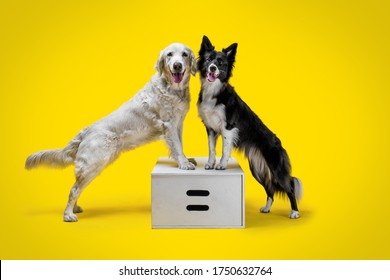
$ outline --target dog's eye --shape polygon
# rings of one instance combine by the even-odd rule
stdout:
[[[207,62],[211,62],[211,58],[210,57],[206,59]]]
[[[172,57],[173,55],[172,51],[171,53],[170,51],[167,55],[168,57]]]
[[[185,57],[189,56],[188,55],[187,53],[183,52],[182,56]]]

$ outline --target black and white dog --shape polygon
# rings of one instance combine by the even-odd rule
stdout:
[[[228,82],[231,75],[237,49],[237,43],[232,44],[221,52],[216,51],[208,38],[204,35],[199,54],[199,58],[197,64],[201,80],[201,89],[197,106],[198,106],[199,115],[207,129],[209,148],[209,159],[204,168],[221,170],[226,169],[233,147],[244,152],[249,161],[251,171],[255,179],[265,188],[267,195],[266,206],[261,208],[260,212],[269,213],[276,193],[287,194],[290,201],[292,210],[289,217],[293,219],[300,218],[296,199],[300,199],[302,192],[302,185],[299,179],[291,176],[291,168],[288,156],[279,139],[259,118],[237,94],[234,89]],[[223,151],[221,161],[215,166],[216,160],[215,146],[218,135],[222,135],[223,143]]]

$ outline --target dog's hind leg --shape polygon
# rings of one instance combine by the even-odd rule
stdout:
[[[274,192],[272,187],[265,186],[264,188],[265,188],[267,195],[267,199],[266,204],[265,206],[260,208],[260,212],[263,213],[269,213],[271,209],[274,199]]]
[[[300,217],[299,212],[297,204],[297,198],[299,198],[301,194],[296,192],[300,191],[301,185],[299,180],[291,177],[290,178],[289,180],[286,180],[290,183],[285,183],[283,184],[277,183],[277,187],[278,191],[280,191],[284,193],[288,196],[291,206],[291,212],[289,216],[292,219],[296,219]],[[296,183],[300,185],[295,185]]]
[[[301,197],[302,191],[302,185],[299,179],[295,178],[291,178],[290,183],[290,185],[287,192],[288,197],[290,201],[292,212],[291,210],[290,217],[292,219],[296,219],[300,217],[297,205],[297,197],[298,199]]]
[[[65,222],[76,222],[78,221],[77,216],[73,213],[78,213],[78,211],[77,211],[79,207],[76,203],[82,191],[87,185],[80,180],[77,180],[75,184],[73,186],[70,192],[68,201],[67,205],[65,209],[63,218]]]
[[[296,219],[299,218],[299,213],[295,196],[293,192],[291,191],[287,193],[288,197],[289,198],[292,210],[290,214],[290,218],[292,219]]]
[[[76,181],[71,190],[69,196],[68,202],[64,212],[64,222],[74,222],[78,221],[77,216],[73,213],[78,213],[82,212],[81,207],[77,205],[77,201],[80,196],[82,192],[93,179],[100,174],[100,173],[104,168],[107,164],[91,165],[86,166],[82,168],[77,169],[77,161],[76,164]]]
[[[267,199],[266,204],[265,206],[260,208],[260,212],[265,213],[269,213],[271,209],[274,199],[275,188],[273,188],[271,180],[271,174],[262,157],[256,156],[258,157],[251,157],[249,160],[250,169],[254,178],[263,186],[267,194]]]
[[[78,220],[75,214],[82,212],[81,207],[77,205],[77,201],[84,189],[92,182],[95,177],[99,175],[104,168],[117,157],[117,153],[114,147],[108,148],[106,141],[98,141],[81,144],[75,162],[75,169],[76,181],[70,192],[68,202],[64,212],[64,221],[69,222],[75,222]]]

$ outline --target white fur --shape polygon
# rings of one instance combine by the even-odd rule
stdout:
[[[290,218],[293,219],[298,219],[300,216],[298,211],[292,210],[290,214]]]
[[[222,131],[223,149],[222,153],[222,157],[219,164],[216,167],[217,170],[222,170],[226,169],[232,151],[234,146],[234,144],[237,140],[238,136],[238,129],[236,128],[229,130],[225,129],[225,127],[223,127]]]
[[[271,209],[273,203],[273,199],[269,197],[267,199],[266,206],[265,206],[261,208],[260,207],[260,212],[265,213],[269,213]]]
[[[218,66],[213,63],[211,63],[208,68],[208,72],[211,72],[210,68],[213,66],[217,69],[216,70],[214,73],[215,76],[218,77],[220,73],[220,71],[218,67]]]
[[[220,104],[221,105],[216,106],[216,98],[214,98],[214,94],[220,91],[223,85],[218,78],[215,82],[211,83],[206,80],[202,82],[203,87],[202,90],[202,102],[198,106],[198,111],[199,117],[204,121],[205,125],[209,127],[219,134],[222,134],[222,129],[226,126],[226,121],[225,110],[224,105]]]
[[[218,135],[214,131],[210,131],[208,137],[209,156],[208,161],[205,166],[205,169],[214,169],[215,164],[216,160],[216,149],[215,151],[216,146],[216,142]]]
[[[64,221],[73,222],[78,220],[74,213],[83,211],[77,204],[77,200],[84,189],[108,164],[115,160],[122,151],[133,149],[139,146],[161,138],[165,140],[172,156],[178,163],[179,169],[192,169],[196,167],[184,156],[181,138],[183,122],[189,107],[190,98],[189,91],[190,72],[195,75],[196,71],[195,60],[193,52],[183,44],[175,43],[162,50],[155,67],[157,72],[145,86],[131,99],[114,112],[84,129],[62,150],[40,152],[32,155],[26,160],[26,168],[31,168],[39,164],[44,164],[62,166],[74,162],[75,166],[76,182],[70,192],[68,203],[64,212]],[[174,83],[172,76],[174,62],[182,62],[184,75],[181,83]],[[59,163],[52,164],[56,159]],[[51,155],[55,155],[55,160]]]
[[[209,134],[209,157],[208,162],[205,166],[205,169],[214,169],[216,152],[215,151],[216,141],[219,135],[222,135],[223,145],[222,157],[219,164],[215,168],[218,170],[222,170],[226,169],[234,144],[238,137],[238,129],[226,130],[226,123],[225,106],[221,104],[216,105],[216,99],[214,95],[222,89],[223,85],[218,78],[215,82],[210,82],[206,79],[202,78],[202,102],[198,106],[198,110],[199,116],[203,121],[205,125],[213,130]]]
[[[212,99],[216,93],[220,92],[222,88],[225,85],[218,79],[217,79],[213,82],[209,82],[207,79],[203,78],[201,79],[202,85],[203,101]]]

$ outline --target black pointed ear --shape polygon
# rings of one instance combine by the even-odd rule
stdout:
[[[201,55],[205,53],[205,52],[212,51],[214,50],[214,46],[211,43],[208,37],[204,35],[202,41],[201,47],[199,53]]]
[[[227,56],[229,61],[233,61],[235,60],[235,56],[237,51],[237,48],[238,44],[236,43],[231,44],[228,48],[227,46],[227,48],[222,50]]]

